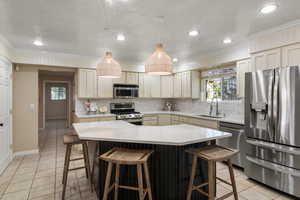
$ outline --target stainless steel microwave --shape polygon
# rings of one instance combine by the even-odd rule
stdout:
[[[134,98],[138,98],[139,88],[139,86],[138,85],[128,84],[114,84],[113,87],[113,92],[114,98],[121,99],[127,99]]]

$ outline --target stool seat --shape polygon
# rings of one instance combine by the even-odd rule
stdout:
[[[215,145],[211,145],[213,146],[209,146],[202,148],[198,148],[188,149],[187,152],[191,153],[202,159],[207,160],[219,161],[226,160],[229,158],[230,158],[236,154],[240,152],[239,151],[235,149],[232,149]]]
[[[114,163],[130,165],[134,165],[147,162],[149,156],[154,152],[150,150],[137,150],[121,148],[113,148],[113,149],[107,152],[100,156],[101,159],[106,161]]]
[[[107,174],[106,177],[104,190],[103,195],[103,200],[107,200],[111,198],[109,198],[109,194],[114,188],[114,200],[118,200],[118,195],[119,189],[123,189],[137,191],[139,196],[139,200],[144,200],[148,194],[148,200],[152,200],[152,196],[150,180],[149,171],[147,163],[149,156],[154,152],[151,150],[139,150],[120,148],[114,148],[109,151],[101,155],[100,158],[101,159],[108,162]],[[121,165],[136,165],[138,183],[138,187],[129,186],[125,185],[120,185],[119,181],[120,177],[120,169]],[[112,185],[111,180],[113,164],[116,166],[115,173],[115,181]],[[144,188],[143,177],[143,169],[144,171],[146,184],[146,188]]]
[[[80,144],[84,142],[82,141],[81,141],[77,135],[64,135],[63,139],[63,143],[66,144]]]

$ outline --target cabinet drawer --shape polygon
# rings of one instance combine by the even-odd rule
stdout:
[[[157,124],[157,120],[145,120],[147,121],[143,121],[143,125],[148,126],[156,126]]]
[[[180,121],[179,118],[179,116],[177,115],[172,115],[171,117],[172,121]]]
[[[157,116],[151,115],[153,116],[143,116],[143,120],[146,121],[150,121],[153,120],[151,121],[156,120],[157,121],[158,120],[158,116]]]
[[[112,121],[117,119],[114,117],[101,117],[97,119],[99,120],[97,121]]]
[[[92,118],[78,118],[78,121],[79,123],[84,122],[94,122],[98,121],[98,118],[94,117]]]
[[[218,129],[218,121],[210,120],[202,119],[194,118],[190,118],[188,122],[190,124],[203,127],[215,129]]]

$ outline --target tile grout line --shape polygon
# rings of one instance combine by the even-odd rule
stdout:
[[[2,195],[1,193],[0,199],[2,199],[5,194],[9,194],[5,192],[7,191],[7,190],[12,181],[13,177],[16,175],[17,171],[19,168],[25,157],[26,156],[22,156],[22,159],[18,165],[13,175],[9,180],[7,185],[3,193]],[[3,175],[5,172],[4,170]]]

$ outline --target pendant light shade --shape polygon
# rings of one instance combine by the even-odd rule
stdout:
[[[162,44],[158,44],[156,47],[156,50],[148,59],[145,66],[145,72],[152,75],[167,75],[172,74],[172,61],[171,59],[164,50]]]
[[[99,63],[98,64],[96,68],[97,76],[105,78],[120,78],[121,76],[121,67],[119,63],[113,59],[112,54],[111,52],[107,52],[106,55],[106,57]]]

